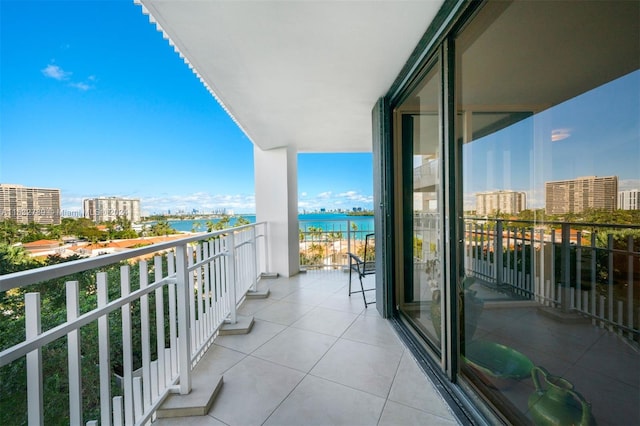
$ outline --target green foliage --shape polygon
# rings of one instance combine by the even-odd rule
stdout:
[[[66,322],[66,281],[79,281],[80,315],[97,307],[96,272],[107,272],[108,300],[115,300],[121,293],[120,274],[123,264],[116,264],[21,288],[14,288],[0,295],[0,350],[6,349],[25,340],[24,295],[29,292],[39,292],[41,297],[41,316],[42,330],[45,331]],[[45,425],[69,424],[67,354],[67,342],[65,338],[61,338],[43,347],[43,377]],[[26,424],[26,365],[24,358],[0,368],[0,425]],[[99,361],[97,323],[93,322],[81,329],[83,396],[84,421],[99,418],[99,372],[97,366]],[[110,351],[112,372],[122,372],[122,336],[121,309],[109,314]],[[51,256],[43,263],[27,262],[28,258],[20,248],[0,246],[0,253],[11,253],[0,258],[3,263],[17,262],[11,269],[16,270],[53,264],[76,259]],[[135,370],[141,366],[140,301],[130,303],[132,316],[133,366]],[[149,294],[150,328],[152,357],[156,359],[156,292]],[[139,289],[139,266],[130,267],[131,291]],[[165,324],[168,323],[168,296],[166,286],[163,290]],[[148,267],[149,283],[154,281],[154,268]],[[166,258],[163,258],[163,271],[167,271]]]
[[[205,224],[207,228],[207,232],[211,232],[218,231],[230,228],[246,225],[250,223],[246,218],[239,216],[223,215],[215,221],[207,221]],[[234,221],[233,225],[231,224],[232,220]]]
[[[11,219],[6,219],[0,222],[0,243],[2,243],[10,245],[14,243],[19,242],[20,232],[20,227],[15,220]]]
[[[323,245],[318,243],[312,243],[307,249],[306,251],[300,251],[300,264],[307,266],[315,266],[322,265],[325,253],[325,249]]]
[[[164,236],[178,233],[174,228],[172,228],[166,220],[161,220],[153,224],[149,230],[148,235],[153,236]]]
[[[0,274],[6,274],[20,271],[40,266],[39,262],[30,257],[27,251],[23,247],[7,245],[7,244],[0,243]]]

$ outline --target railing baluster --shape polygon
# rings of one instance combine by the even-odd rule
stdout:
[[[249,249],[251,257],[250,264],[250,274],[251,282],[250,291],[257,291],[257,272],[258,268],[257,249],[257,245],[255,228],[251,228],[249,232],[251,243]]]
[[[144,407],[142,391],[142,379],[139,377],[133,377],[133,387],[134,405],[135,409],[134,413],[135,417],[135,421],[137,421],[141,418],[144,411]]]
[[[178,373],[177,338],[177,331],[176,327],[177,323],[176,289],[176,284],[170,283],[168,286],[169,310],[169,330],[171,354],[172,377]],[[173,276],[176,273],[174,252],[172,251],[167,254],[168,272],[169,276]]]
[[[508,227],[507,232],[507,252],[506,261],[507,259],[506,267],[507,271],[506,275],[505,275],[509,285],[513,287],[513,283],[511,269],[511,229],[512,228]],[[514,249],[515,251],[515,247],[514,245]]]
[[[123,407],[123,401],[121,396],[117,396],[113,398],[113,422],[114,426],[122,426],[123,424],[123,417],[122,413]]]
[[[504,260],[502,254],[504,249],[502,245],[502,236],[503,228],[504,224],[502,220],[496,220],[496,234],[494,242],[495,247],[494,252],[494,256],[496,264],[496,287],[501,288],[503,283],[503,279],[502,277],[504,265],[503,266]]]
[[[234,324],[237,322],[236,309],[237,297],[236,293],[235,254],[235,241],[233,232],[229,232],[226,238],[227,256],[227,278],[229,297],[229,306],[230,312],[229,317],[229,321]]]
[[[108,315],[104,315],[98,318],[99,356],[100,396],[100,402],[101,424],[110,426],[112,417],[111,394],[110,384],[111,380],[109,329]],[[97,305],[100,309],[108,304],[108,295],[107,272],[101,272],[97,274]]]
[[[170,384],[173,377],[172,373],[171,362],[171,349],[169,348],[165,348],[164,352],[165,360],[165,372],[166,382],[168,386]]]
[[[188,279],[190,274],[187,269],[188,262],[187,258],[188,252],[186,244],[177,246],[176,265],[177,292],[178,312],[178,322],[179,350],[178,354],[180,381],[180,394],[188,394],[191,390],[191,337],[189,328],[190,320],[190,309],[193,292],[193,287],[189,285],[192,282]]]
[[[581,286],[582,270],[582,247],[581,243],[582,239],[582,235],[581,231],[577,231],[576,252],[576,287],[578,295],[579,296],[581,292],[582,284]],[[578,297],[576,305],[576,310],[582,310],[581,301],[580,297]]]
[[[555,274],[556,270],[555,266],[556,252],[556,238],[555,240],[556,230],[552,228],[551,233],[551,245],[550,268],[551,269],[550,276],[550,282],[551,280],[550,289],[550,297],[552,302],[551,306],[555,307],[557,302],[556,297],[556,279]]]
[[[143,401],[145,410],[151,406],[150,371],[151,356],[150,345],[150,325],[149,304],[148,295],[143,295],[140,299],[141,333],[142,366],[143,388]],[[140,288],[145,289],[148,285],[148,265],[146,260],[141,260],[139,263]]]
[[[134,423],[133,408],[133,358],[132,347],[131,324],[131,306],[127,303],[121,307],[122,321],[122,330],[123,370],[124,407],[124,416],[125,424],[130,425]],[[130,293],[130,273],[128,264],[121,267],[121,296],[126,298]]]
[[[627,289],[627,310],[628,314],[627,323],[629,329],[632,330],[634,329],[633,302],[633,298],[634,284],[633,280],[634,270],[633,266],[634,262],[633,250],[634,248],[634,239],[633,235],[629,235],[627,241],[628,265],[628,274],[627,278],[628,282]],[[633,332],[631,330],[628,335],[629,339],[633,339]]]
[[[193,271],[195,275],[194,281],[195,285],[195,292],[196,302],[194,306],[194,310],[196,314],[196,321],[197,335],[195,347],[200,347],[204,339],[204,334],[203,325],[204,327],[203,314],[204,309],[203,306],[202,281],[202,271],[200,265]],[[195,248],[195,253],[196,257],[195,261],[199,264],[202,260],[202,245],[198,244]]]
[[[539,269],[539,279],[538,277],[540,287],[540,291],[542,295],[542,302],[546,304],[545,302],[546,298],[546,293],[544,293],[546,276],[545,275],[545,258],[546,246],[544,236],[544,230],[540,230],[540,253],[539,258],[540,256]]]
[[[210,312],[211,314],[210,297],[211,293],[210,288],[210,272],[209,274],[210,263],[207,261],[203,266],[203,281],[204,313],[203,315],[205,336],[209,336],[212,330],[212,326]],[[203,259],[210,259],[209,246],[208,242],[203,242]]]
[[[69,392],[69,420],[72,425],[78,425],[82,423],[82,393],[80,336],[79,329],[75,329],[67,334],[68,346],[68,370]],[[79,294],[78,281],[70,281],[66,283],[66,296],[67,322],[73,322],[79,315]]]
[[[42,349],[38,348],[28,353],[26,357],[27,365],[27,391],[28,413],[28,424],[31,426],[44,425],[43,397],[42,356]],[[40,293],[27,293],[25,296],[25,328],[26,340],[37,337],[41,332],[41,316]]]
[[[607,295],[608,303],[608,309],[609,331],[613,331],[613,320],[614,316],[613,309],[614,304],[613,303],[613,270],[613,235],[608,233],[607,238],[608,260],[608,297]]]
[[[596,242],[596,230],[592,230],[590,249],[591,247],[591,269],[590,267],[591,275],[591,287],[590,291],[591,301],[591,312],[595,314],[596,312],[596,273],[596,259],[597,255]],[[592,325],[596,325],[595,317],[592,321]]]
[[[161,391],[166,387],[165,366],[165,358],[164,354],[165,344],[165,325],[164,321],[165,317],[164,312],[164,295],[162,287],[158,287],[155,291],[156,341],[156,346],[157,358],[159,366],[159,370],[160,374],[158,375],[159,383],[159,387]],[[159,281],[163,278],[162,257],[160,256],[154,256],[154,271],[155,281]]]
[[[150,383],[152,398],[153,403],[158,397],[160,393],[158,382],[158,364],[157,360],[153,360],[150,365]]]
[[[197,339],[196,314],[194,286],[194,275],[192,271],[187,271],[187,282],[189,290],[187,295],[188,297],[189,311],[189,324],[191,341],[190,346],[192,348],[197,347]],[[194,264],[193,252],[193,248],[190,246],[186,246],[187,257],[185,267],[190,267]],[[177,262],[181,261],[178,257]],[[191,355],[189,352],[189,359]]]
[[[624,325],[623,316],[623,302],[620,300],[618,300],[617,305],[618,310],[617,315],[617,325],[622,326]],[[618,328],[618,334],[622,336],[623,332],[622,328]]]

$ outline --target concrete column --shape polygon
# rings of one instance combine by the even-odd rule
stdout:
[[[255,199],[256,203],[256,222],[268,222],[268,248],[269,270],[264,272],[276,272],[283,276],[291,276],[299,273],[299,235],[297,185],[297,152],[291,147],[280,148],[264,151],[254,146]]]

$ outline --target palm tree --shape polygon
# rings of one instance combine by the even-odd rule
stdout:
[[[32,259],[24,248],[19,246],[13,246],[4,244],[0,244],[0,274],[4,274],[29,269],[30,265],[36,262]]]
[[[18,241],[19,237],[19,227],[17,223],[14,219],[4,219],[0,224],[0,243],[12,244]]]

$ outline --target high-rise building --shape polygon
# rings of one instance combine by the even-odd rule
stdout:
[[[516,214],[525,209],[526,209],[526,193],[514,191],[501,190],[489,192],[476,193],[476,215],[486,215],[499,212],[501,213]]]
[[[636,189],[631,190],[627,190],[618,192],[618,209],[627,210],[640,210],[640,190]]]
[[[98,197],[100,198],[85,199],[83,202],[84,217],[92,220],[97,223],[102,222],[106,222],[115,220],[120,217],[124,217],[132,222],[138,222],[140,219],[140,199],[129,199],[117,197]]]
[[[8,219],[12,219],[21,224],[26,224],[32,222],[45,225],[48,224],[60,224],[60,218],[61,214],[60,205],[60,190],[47,188],[26,187],[22,185],[10,184],[0,184],[0,220]]]
[[[617,208],[618,182],[618,176],[597,177],[595,176],[588,176],[575,179],[545,182],[545,213],[552,214],[580,213],[588,209],[595,209],[613,211]]]

